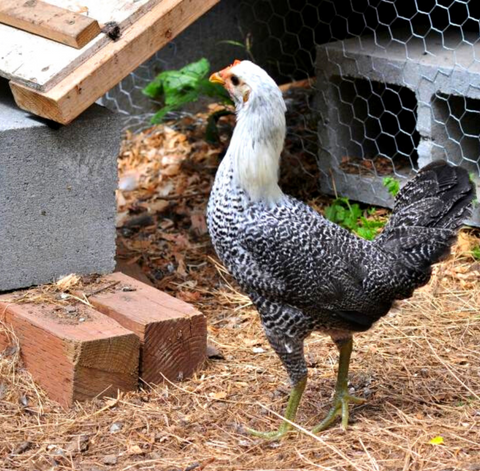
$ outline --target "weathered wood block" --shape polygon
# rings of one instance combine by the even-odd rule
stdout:
[[[75,306],[76,312],[75,318],[63,315],[64,309],[53,305],[21,304],[8,304],[8,296],[0,296],[0,319],[12,327],[20,342],[21,354],[26,367],[33,377],[52,399],[65,406],[69,406],[75,401],[106,395],[115,395],[117,390],[126,391],[135,390],[138,384],[138,371],[140,344],[137,336],[120,325],[112,319],[84,305]],[[0,349],[5,346],[5,338],[0,337]]]
[[[97,21],[91,18],[40,0],[32,0],[24,2],[20,2],[16,0],[2,0],[0,7],[0,22],[4,23],[15,28],[19,28],[34,34],[80,49],[83,47],[101,32],[100,27]]]
[[[163,381],[163,375],[170,380],[181,380],[191,375],[206,359],[206,343],[207,333],[205,316],[190,305],[128,276],[122,273],[115,273],[104,277],[104,286],[112,285],[112,287],[99,291],[99,287],[92,287],[93,295],[89,296],[89,291],[85,292],[91,304],[101,312],[109,316],[123,326],[137,334],[141,342],[140,377],[148,383],[158,383]]]

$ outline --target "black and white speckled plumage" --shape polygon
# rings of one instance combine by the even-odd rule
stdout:
[[[255,100],[265,92],[270,98],[261,105],[237,103],[239,118],[231,146],[218,171],[208,206],[208,225],[213,243],[219,257],[258,309],[268,339],[286,367],[292,382],[296,383],[307,374],[303,352],[303,340],[314,330],[324,331],[334,338],[349,337],[351,333],[368,330],[374,322],[387,313],[395,300],[410,297],[415,289],[425,284],[430,278],[432,264],[448,254],[461,223],[469,214],[474,191],[466,171],[442,162],[436,162],[424,168],[402,190],[397,197],[392,217],[381,235],[374,241],[363,240],[327,220],[307,205],[276,190],[271,181],[263,184],[272,186],[271,190],[249,187],[248,180],[241,183],[236,174],[241,171],[242,159],[252,159],[258,166],[263,156],[254,154],[260,140],[279,139],[283,145],[284,130],[269,128],[273,113],[284,113],[283,100],[263,74],[257,77],[257,67],[252,67],[237,68],[238,74],[248,86],[251,73],[256,84],[266,80],[265,88],[253,85],[249,100]],[[245,125],[250,118],[257,124],[248,131]],[[277,168],[272,168],[275,185]],[[267,134],[263,137],[259,128],[265,128]]]

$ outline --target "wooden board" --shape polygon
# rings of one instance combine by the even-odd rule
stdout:
[[[128,28],[117,42],[111,42],[92,57],[81,65],[71,74],[47,92],[39,92],[18,83],[9,82],[18,106],[27,111],[62,124],[68,124],[105,93],[179,33],[220,0],[164,0],[150,11]]]
[[[79,49],[83,47],[100,33],[100,26],[96,20],[60,7],[38,0],[19,1],[17,0],[3,0],[0,4],[0,22],[75,48]]]
[[[173,381],[181,380],[190,376],[202,365],[206,357],[207,326],[205,316],[189,304],[134,279],[122,273],[115,273],[102,278],[100,287],[93,286],[84,292],[94,307],[137,335],[141,342],[140,377],[148,383],[159,383],[163,381],[163,376]],[[99,293],[89,296],[89,289]]]
[[[125,391],[135,390],[138,383],[138,367],[140,347],[138,337],[110,318],[84,305],[79,305],[79,314],[84,321],[73,322],[69,316],[64,316],[52,305],[22,304],[8,304],[8,296],[0,296],[0,319],[12,327],[19,340],[22,358],[26,367],[33,377],[52,399],[67,407],[77,400],[83,400],[102,395],[115,395],[118,390]],[[5,348],[5,338],[0,335],[0,350]]]
[[[103,47],[113,42],[106,34],[101,33],[81,49],[76,49],[0,23],[0,75],[8,79],[42,91],[47,91],[64,78]],[[117,22],[122,32],[163,0],[47,0],[50,4],[61,7],[97,20],[101,27],[108,22]]]

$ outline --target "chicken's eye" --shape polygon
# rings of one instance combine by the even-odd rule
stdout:
[[[238,86],[240,82],[239,78],[235,75],[231,75],[231,81],[234,86]]]

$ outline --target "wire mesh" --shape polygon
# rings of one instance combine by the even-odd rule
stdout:
[[[310,78],[309,84],[314,83],[305,117],[304,148],[318,159],[322,176],[321,181],[322,189],[368,203],[391,206],[392,200],[382,182],[383,176],[392,175],[403,181],[431,160],[442,159],[467,168],[476,178],[480,177],[480,2],[473,0],[241,0],[237,7],[238,27],[249,46],[248,51],[240,51],[247,57],[252,57],[281,84]],[[168,60],[162,63],[153,59],[120,85],[120,94],[113,94],[116,108],[140,122],[152,114],[153,108],[146,108],[144,97],[138,98],[144,85],[155,76],[156,70],[168,68]]]

